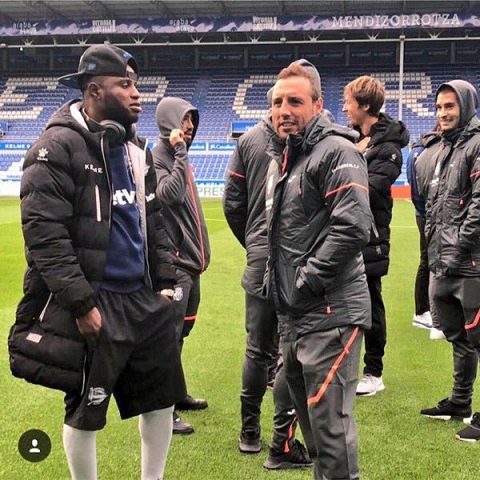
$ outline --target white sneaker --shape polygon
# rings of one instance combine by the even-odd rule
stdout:
[[[442,330],[432,327],[430,330],[430,339],[433,340],[439,340],[446,339],[446,338]]]
[[[372,396],[376,394],[376,393],[385,389],[385,386],[383,382],[382,377],[376,377],[370,374],[365,374],[359,382],[357,386],[356,393],[359,396]]]
[[[413,326],[426,329],[431,329],[432,327],[432,320],[431,315],[429,311],[427,311],[420,315],[414,315],[413,318],[413,323],[412,321]]]

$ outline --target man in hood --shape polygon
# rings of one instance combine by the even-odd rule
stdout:
[[[422,415],[443,420],[464,419],[471,417],[473,388],[477,372],[480,349],[480,128],[480,120],[477,116],[478,96],[474,86],[463,80],[452,80],[441,85],[436,93],[436,112],[441,131],[440,148],[436,150],[435,168],[429,188],[426,211],[426,233],[429,265],[432,275],[430,285],[430,296],[442,330],[453,349],[453,386],[450,396],[439,402],[437,406],[421,410]],[[470,425],[456,434],[457,439],[469,442],[480,441],[480,413],[474,413]]]
[[[382,277],[388,274],[390,245],[390,224],[392,217],[393,201],[391,187],[401,172],[402,160],[401,149],[409,143],[409,133],[404,124],[381,112],[385,99],[385,90],[382,83],[370,76],[361,76],[346,85],[344,89],[344,110],[347,114],[349,124],[361,135],[356,145],[367,161],[369,180],[369,199],[374,221],[371,229],[370,240],[363,253],[372,308],[372,328],[365,332],[365,348],[363,376],[357,387],[357,395],[371,396],[384,389],[383,376],[383,358],[387,339],[385,309],[382,294]]]
[[[12,373],[32,382],[66,391],[63,442],[71,475],[74,480],[97,478],[96,433],[105,426],[109,400],[114,396],[122,419],[139,415],[141,443],[142,479],[162,479],[171,437],[173,405],[184,397],[186,393],[170,303],[175,277],[158,201],[155,195],[156,181],[151,153],[144,139],[137,137],[134,127],[141,112],[137,61],[128,53],[115,45],[89,46],[80,59],[78,72],[61,78],[59,82],[81,90],[83,98],[71,101],[54,113],[45,130],[26,154],[21,187],[21,210],[28,265],[25,277],[25,294],[18,307],[16,322],[8,339]],[[117,477],[122,477],[120,458]]]
[[[199,123],[199,111],[188,102],[180,98],[172,97],[165,97],[159,103],[156,110],[156,121],[160,134],[159,141],[152,151],[157,178],[157,195],[161,202],[164,219],[177,275],[177,282],[175,289],[177,300],[174,304],[177,338],[181,351],[184,341],[194,326],[200,301],[200,275],[207,269],[210,259],[210,248],[207,230],[199,197],[188,155],[188,151],[195,137]],[[203,399],[196,399],[188,395],[175,405],[177,410],[198,410],[207,408],[207,401]],[[173,433],[190,434],[194,431],[193,426],[185,422],[174,412]]]
[[[285,150],[270,163],[266,181],[266,207],[269,254],[266,271],[265,287],[273,299],[278,319],[286,378],[309,454],[313,461],[315,480],[330,478],[358,479],[357,436],[353,413],[363,330],[370,325],[370,303],[361,249],[368,243],[371,214],[368,201],[368,182],[366,162],[353,143],[358,135],[350,129],[334,124],[324,115],[320,86],[303,65],[293,64],[279,72],[272,94],[272,125],[278,138],[285,143]]]

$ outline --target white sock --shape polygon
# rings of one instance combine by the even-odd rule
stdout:
[[[173,418],[173,412],[174,406],[164,409],[152,411],[139,416],[139,428],[141,439],[142,467],[142,480],[162,480],[169,448],[172,436]]]
[[[96,431],[88,431],[76,429],[64,424],[63,435],[63,443],[71,475],[73,480],[97,480],[96,446]]]

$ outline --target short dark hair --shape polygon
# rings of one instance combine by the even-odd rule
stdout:
[[[359,106],[369,105],[370,108],[367,110],[367,114],[374,117],[378,116],[385,101],[385,87],[380,81],[370,76],[365,75],[357,78],[346,85],[344,89],[344,93],[349,94],[358,102]]]
[[[306,68],[298,64],[293,63],[287,67],[281,70],[277,77],[277,80],[288,79],[286,78],[297,77],[295,76],[306,78],[309,82],[311,86],[312,94],[312,100],[316,101],[321,97],[321,93],[313,80],[312,75],[308,72]]]

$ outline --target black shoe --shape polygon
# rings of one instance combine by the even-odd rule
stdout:
[[[467,442],[475,442],[480,441],[480,413],[478,412],[473,415],[470,425],[456,434],[456,439],[461,440]]]
[[[262,447],[261,438],[259,429],[251,430],[247,430],[243,429],[241,433],[239,441],[239,448],[240,452],[250,454],[260,453]]]
[[[277,452],[270,449],[269,457],[268,458],[263,465],[265,469],[279,470],[311,467],[313,464],[304,445],[296,439],[294,439],[289,442],[289,452]]]
[[[467,405],[460,405],[453,403],[447,398],[440,401],[436,407],[434,407],[420,410],[421,415],[428,417],[447,421],[450,420],[462,420],[470,418],[472,413],[471,406]]]
[[[200,410],[208,408],[208,402],[203,399],[196,399],[189,395],[188,394],[183,401],[177,402],[175,406],[176,410],[182,411],[193,410]]]
[[[178,415],[174,410],[173,417],[173,428],[172,430],[173,434],[179,434],[186,435],[194,433],[194,429],[192,425],[186,422],[178,416]]]

